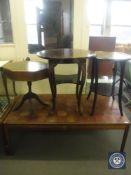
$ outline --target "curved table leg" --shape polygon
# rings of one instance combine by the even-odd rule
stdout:
[[[78,71],[77,78],[76,91],[76,97],[78,101],[79,95],[79,88],[81,81],[81,69],[79,63],[78,65]]]
[[[12,83],[13,87],[14,95],[17,96],[16,89],[15,81],[13,79]]]
[[[120,74],[120,82],[119,86],[118,99],[119,107],[121,116],[123,116],[122,103],[122,94],[123,86],[123,82],[125,67],[126,61],[121,61],[120,64],[120,71],[121,69]]]
[[[36,94],[31,91],[31,88],[32,82],[28,81],[27,83],[29,91],[28,90],[28,94],[27,92],[23,97],[22,100],[19,105],[14,108],[15,111],[19,109],[24,103],[26,100],[29,100],[31,109],[32,112],[32,106],[31,108],[32,104],[31,99],[34,98],[35,99],[41,104],[45,106],[48,106],[48,104],[41,100]]]
[[[90,115],[93,115],[95,110],[96,103],[97,97],[98,83],[98,79],[99,65],[99,61],[96,59],[94,59],[95,73],[95,81],[94,92],[93,105],[92,106]]]
[[[53,63],[54,62],[49,61],[49,80],[52,96],[52,108],[49,114],[50,115],[54,113],[55,112],[56,102],[56,83],[55,78],[54,67],[57,65]]]
[[[117,67],[117,63],[115,61],[113,71],[113,77],[112,90],[111,94],[114,101],[115,97],[115,93],[114,95],[115,91],[115,87],[116,79]]]
[[[95,71],[94,73],[95,69],[95,58],[94,57],[90,58],[93,59],[88,61],[92,61],[92,65],[91,74],[91,80],[89,92],[87,95],[87,101],[89,99],[92,91],[93,91],[94,83],[94,75]]]
[[[80,72],[79,72],[81,75],[80,88],[79,87],[78,97],[78,101],[77,99],[78,105],[78,111],[81,115],[82,113],[81,108],[80,103],[81,105],[81,98],[82,92],[84,85],[86,77],[86,60],[83,60],[83,61],[79,63],[80,68]]]

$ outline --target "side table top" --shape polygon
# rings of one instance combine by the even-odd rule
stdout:
[[[7,61],[2,60],[2,62],[0,59],[0,68],[1,68],[6,64],[9,62],[11,61],[9,60],[5,60]]]
[[[10,62],[6,64],[3,66],[5,70],[6,69],[7,69],[13,72],[35,72],[43,70],[48,68],[48,64],[46,64],[42,62],[38,61],[40,62],[36,61],[18,61],[16,62]]]
[[[66,60],[85,59],[89,57],[90,56],[91,56],[88,50],[74,49],[53,49],[49,50],[44,50],[37,53],[37,57],[38,55],[39,57],[51,60],[53,59],[60,60]]]
[[[107,60],[118,61],[122,61],[131,60],[131,55],[125,53],[119,52],[109,52],[99,51],[94,52],[96,53],[96,55],[97,59],[102,60]]]
[[[48,77],[48,64],[42,63],[44,62],[32,61],[19,61],[17,62],[10,62],[6,64],[3,66],[3,70],[7,77],[13,80],[20,81],[35,81],[43,79]]]

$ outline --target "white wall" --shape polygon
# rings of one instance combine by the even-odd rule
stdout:
[[[87,15],[87,2],[89,1],[85,0],[74,0],[74,28],[73,30],[74,40],[73,42],[74,48],[79,49],[87,49],[88,47],[88,38],[89,32],[88,34],[89,30],[88,32],[89,26],[87,17],[86,13]]]
[[[35,55],[32,55],[28,53],[27,42],[26,29],[24,13],[24,0],[10,0],[11,15],[12,21],[13,34],[14,42],[13,44],[6,44],[0,45],[0,59],[9,60],[21,60],[27,57],[28,56],[32,58],[30,59],[37,60],[42,60]],[[74,36],[73,47],[79,49],[87,49],[88,47],[88,24],[86,16],[86,6],[87,0],[74,0],[74,19],[73,34]],[[43,81],[33,83],[33,90],[34,90],[38,93],[50,93],[50,89],[49,87],[48,80],[41,80]],[[58,93],[68,93],[75,92],[75,90],[74,85],[68,85],[68,92],[67,89],[67,85],[61,85],[58,89]],[[21,83],[17,82],[17,92],[19,93],[23,93],[27,90],[26,89],[25,83]],[[56,71],[60,73],[61,71],[62,73],[64,68],[66,74],[66,72],[73,72],[72,66],[68,66],[65,67],[67,68],[58,66]],[[12,92],[12,88],[11,83],[9,80],[10,92],[11,94]],[[0,91],[0,93],[4,94],[3,87]],[[74,70],[76,70],[76,68],[74,65]]]

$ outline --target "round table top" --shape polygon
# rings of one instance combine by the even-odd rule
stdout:
[[[129,60],[131,59],[131,55],[125,53],[117,52],[113,52],[97,51],[93,51],[93,52],[88,50],[74,49],[53,49],[49,50],[45,50],[38,52],[37,51],[37,56],[39,56],[39,57],[51,60],[59,60],[57,61],[61,60],[66,61],[71,60],[71,61],[75,60],[74,61],[78,59],[84,59],[89,58],[93,56],[94,56],[98,59],[101,60],[105,60],[120,61]]]
[[[10,62],[6,64],[3,66],[3,70],[7,76],[8,77],[11,79],[19,81],[34,81],[42,79],[45,77],[47,77],[48,71],[48,64],[42,63],[44,62],[36,61],[19,61],[15,62]]]
[[[66,60],[64,61],[68,60],[66,61],[70,60],[85,59],[89,57],[90,55],[88,50],[72,49],[52,49],[48,50],[44,50],[39,52],[37,52],[37,56],[39,56],[39,57],[51,60]]]
[[[130,60],[131,59],[131,55],[125,53],[119,52],[110,52],[100,51],[96,51],[95,54],[96,54],[96,58],[100,60],[107,60],[116,61],[120,61],[118,62],[123,61]]]
[[[36,61],[17,61],[15,62],[10,62],[4,65],[3,68],[6,69],[7,69],[13,72],[35,72],[49,68],[48,67],[48,65],[44,63]]]

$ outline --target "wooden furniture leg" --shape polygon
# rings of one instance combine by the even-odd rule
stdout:
[[[81,115],[82,113],[81,108],[80,103],[81,105],[81,98],[82,92],[84,85],[86,77],[86,61],[82,62],[79,63],[80,69],[80,74],[82,75],[78,75],[78,77],[81,76],[81,81],[80,79],[78,83],[80,84],[80,85],[78,93],[78,97],[77,101],[78,105],[78,111]]]
[[[92,57],[92,62],[91,75],[91,80],[89,92],[87,96],[87,101],[89,99],[92,91],[93,91],[94,85],[94,80],[95,76],[94,78],[95,74],[95,71],[94,73],[95,69],[95,59],[96,58]]]
[[[112,90],[111,94],[114,101],[115,97],[115,89],[116,79],[117,67],[117,63],[115,61],[113,69],[113,76],[112,89]]]
[[[13,79],[12,83],[13,87],[14,95],[17,96],[16,90],[15,81]]]
[[[121,68],[120,75],[120,83],[119,87],[118,100],[120,112],[121,116],[123,116],[122,102],[122,98],[123,84],[124,74],[126,61],[121,61],[120,64],[120,70]]]
[[[95,71],[94,70],[95,74],[94,72],[95,76],[95,80],[94,93],[93,104],[91,110],[90,115],[93,115],[95,111],[96,102],[97,98],[98,84],[98,78],[99,66],[99,62],[96,58],[94,61]]]
[[[124,131],[123,137],[120,149],[120,152],[123,152],[125,147],[126,142],[129,130],[129,125],[127,126],[126,127]]]
[[[80,65],[78,63],[78,72],[77,77],[76,90],[76,98],[78,102],[79,92],[79,87],[81,79],[80,80],[81,72]]]
[[[28,93],[24,95],[24,98],[23,96],[22,100],[19,105],[14,108],[14,110],[18,110],[24,103],[26,100],[30,100],[29,101],[31,104],[31,99],[34,98],[35,99],[41,104],[45,106],[48,106],[48,104],[40,100],[38,96],[34,93],[33,93],[31,88],[32,84],[33,83],[29,81],[27,82],[28,88]],[[31,110],[32,112],[32,109]]]
[[[12,155],[13,153],[12,149],[11,148],[11,144],[9,135],[8,126],[5,124],[2,125],[3,132],[1,133],[3,133],[3,137],[4,145],[5,153],[8,155]]]
[[[57,65],[53,63],[54,62],[49,61],[49,79],[50,85],[52,96],[52,108],[50,112],[49,111],[49,115],[54,114],[56,105],[56,90],[57,92],[56,87],[56,82],[55,78],[54,67]]]

